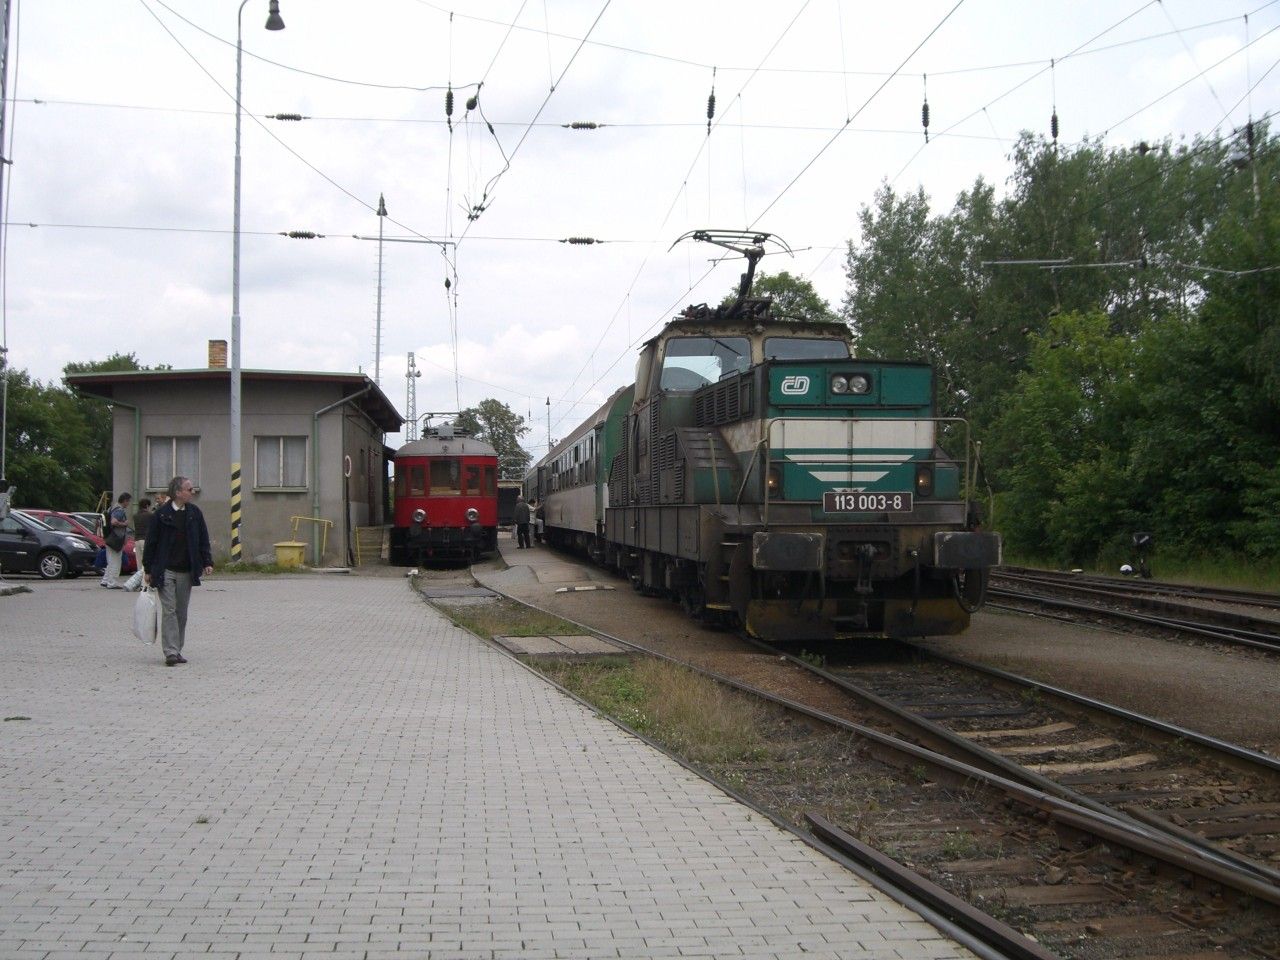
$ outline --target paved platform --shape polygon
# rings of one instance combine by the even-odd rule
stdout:
[[[100,591],[92,580],[31,583],[33,593],[0,598],[0,717],[0,739],[0,957],[28,960],[188,957],[356,960],[391,958],[813,957],[830,958],[949,958],[972,956],[918,917],[662,755],[557,691],[502,651],[457,629],[413,594],[404,579],[292,577],[212,579],[193,593],[186,666],[164,668],[158,649],[140,644],[128,633],[133,595]]]

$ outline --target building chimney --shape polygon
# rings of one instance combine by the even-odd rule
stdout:
[[[208,367],[211,369],[225,369],[227,366],[227,340],[210,340],[208,343]]]

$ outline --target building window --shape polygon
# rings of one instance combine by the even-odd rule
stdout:
[[[255,440],[255,489],[305,489],[307,485],[307,466],[306,462],[307,440],[306,436],[257,436]]]
[[[164,490],[175,475],[189,478],[197,489],[201,484],[199,470],[199,437],[153,436],[147,438],[147,489]]]

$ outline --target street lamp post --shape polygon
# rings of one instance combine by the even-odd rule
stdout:
[[[240,309],[239,304],[240,282],[241,184],[241,103],[242,81],[242,19],[243,11],[249,0],[241,0],[237,18],[235,122],[232,325],[230,396],[231,528],[230,558],[233,563],[241,560],[241,375],[240,352]],[[285,25],[280,15],[278,0],[269,0],[269,14],[265,25],[266,29],[276,31],[284,29]]]

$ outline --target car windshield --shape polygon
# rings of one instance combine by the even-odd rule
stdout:
[[[839,339],[820,339],[789,337],[767,337],[764,346],[764,355],[767,360],[849,359],[851,354],[846,342]]]
[[[750,344],[746,337],[674,337],[666,342],[659,386],[662,390],[695,390],[733,373],[747,370],[750,365]]]
[[[54,529],[38,518],[19,510],[15,510],[11,512],[16,515],[29,524],[37,528],[49,530]]]

